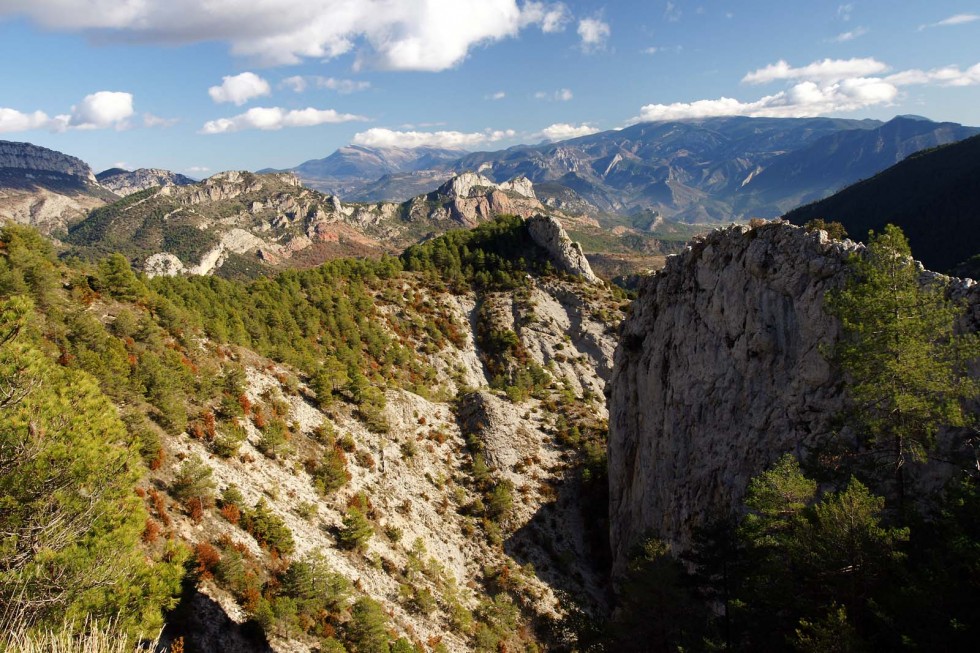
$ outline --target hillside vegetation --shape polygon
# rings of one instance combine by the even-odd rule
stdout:
[[[869,230],[881,231],[888,222],[901,227],[911,243],[912,254],[931,270],[946,271],[980,253],[980,220],[976,208],[980,199],[980,137],[974,137],[963,141],[918,153],[873,177],[853,185],[826,199],[791,211],[784,218],[798,225],[818,218],[842,223],[851,237],[860,240],[865,238]]]

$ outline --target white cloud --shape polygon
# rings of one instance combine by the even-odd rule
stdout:
[[[52,127],[52,119],[45,113],[41,111],[37,111],[30,113],[24,113],[14,109],[8,108],[0,107],[0,133],[6,133],[28,131],[38,129],[48,129]]]
[[[87,96],[77,105],[73,106],[67,127],[84,130],[93,129],[102,129],[112,127],[119,129],[128,127],[128,119],[134,114],[132,94],[124,92],[101,91]]]
[[[565,101],[569,101],[573,99],[574,95],[570,89],[562,88],[553,92],[539,91],[534,94],[534,98],[540,100]]]
[[[397,131],[384,128],[373,128],[363,132],[357,133],[352,140],[353,144],[371,147],[401,147],[405,148],[424,147],[435,147],[451,149],[466,149],[502,140],[515,138],[518,134],[513,130],[487,130],[480,132],[439,131],[435,132],[405,131]]]
[[[792,67],[786,61],[782,60],[746,74],[742,79],[742,83],[753,84],[762,84],[780,80],[807,80],[828,83],[850,78],[867,76],[884,72],[890,69],[887,65],[872,58],[854,58],[845,60],[824,59],[799,68]]]
[[[931,24],[924,24],[919,26],[919,31],[932,27],[943,27],[960,25],[969,23],[980,20],[980,15],[974,14],[957,14]]]
[[[847,22],[851,19],[851,15],[854,9],[854,5],[850,3],[846,4],[842,4],[838,6],[837,13],[838,18],[842,21]]]
[[[262,130],[277,130],[288,127],[305,127],[318,125],[368,120],[364,116],[339,113],[332,109],[322,110],[311,108],[296,110],[286,110],[279,107],[255,107],[242,114],[229,118],[223,118],[207,122],[199,132],[203,134],[215,134],[257,129]]]
[[[909,85],[934,84],[944,86],[959,86],[980,85],[980,63],[965,70],[952,66],[925,71],[913,69],[882,77],[873,76],[873,72],[883,72],[889,69],[887,65],[872,59],[833,60],[825,59],[800,68],[793,68],[785,60],[750,73],[743,78],[742,82],[761,83],[778,80],[788,81],[792,83],[787,89],[752,101],[743,101],[728,97],[668,104],[650,104],[643,106],[632,122],[691,119],[724,116],[783,117],[803,117],[853,111],[864,108],[891,104],[899,97],[901,87]]]
[[[202,174],[210,172],[211,168],[204,166],[191,166],[183,170],[190,174]]]
[[[101,40],[169,44],[217,41],[229,43],[232,54],[252,58],[269,65],[295,64],[307,59],[325,60],[357,50],[360,64],[395,70],[442,70],[460,63],[473,47],[516,36],[522,29],[534,24],[545,30],[558,30],[564,13],[551,3],[538,20],[524,13],[537,14],[538,7],[519,6],[517,0],[209,0],[29,0],[4,0],[0,5],[0,16],[23,15],[46,28],[91,34]]]
[[[213,101],[217,103],[231,102],[239,106],[243,105],[251,99],[269,95],[271,91],[270,85],[266,80],[251,72],[245,72],[235,76],[224,76],[221,86],[213,86],[209,88],[208,92]]]
[[[551,141],[559,141],[589,135],[596,133],[600,130],[585,123],[578,126],[566,123],[558,123],[550,125],[531,138],[544,139]]]
[[[548,3],[534,1],[524,2],[521,11],[521,26],[536,24],[540,26],[541,30],[545,33],[563,32],[567,25],[572,19],[572,13],[563,2]]]
[[[606,41],[611,33],[611,29],[609,25],[598,18],[587,18],[579,21],[577,32],[581,39],[581,48],[586,52],[592,52],[604,48]]]
[[[124,92],[100,91],[89,95],[76,105],[72,106],[68,114],[57,115],[52,117],[40,110],[29,113],[25,113],[15,109],[0,107],[0,132],[17,132],[43,129],[58,132],[69,130],[90,130],[112,128],[119,130],[130,127],[129,119],[134,115],[132,94]]]
[[[679,21],[682,15],[682,10],[677,5],[677,4],[668,0],[666,3],[664,14],[664,19],[670,22],[675,22]]]
[[[869,29],[862,27],[858,27],[853,30],[845,32],[839,34],[831,40],[840,43],[851,41],[868,33]]]
[[[144,113],[142,117],[144,126],[150,128],[154,128],[158,127],[163,128],[168,128],[178,124],[180,120],[177,118],[170,118],[170,119],[157,116],[151,113]]]
[[[496,101],[502,100],[506,97],[506,93],[503,91],[499,91],[485,96],[485,99]]]
[[[935,84],[942,86],[970,86],[980,84],[980,63],[962,71],[956,66],[951,66],[924,71],[915,69],[900,72],[886,77],[885,81],[897,86],[912,85]]]
[[[302,93],[308,87],[308,83],[304,77],[298,75],[285,78],[280,82],[280,86],[287,88],[297,93]]]
[[[702,100],[689,103],[653,104],[644,106],[635,121],[675,120],[727,116],[776,117],[803,117],[850,111],[891,102],[897,97],[898,89],[893,85],[879,79],[869,78],[851,78],[829,85],[821,86],[811,81],[801,82],[787,90],[765,97],[753,102],[744,102],[731,98],[724,97],[712,100]]]

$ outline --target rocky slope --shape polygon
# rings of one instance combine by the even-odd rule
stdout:
[[[116,198],[114,194],[100,186],[90,167],[80,159],[28,143],[0,141],[0,221],[9,220],[34,226],[46,233],[63,231],[68,224],[81,218],[90,210]]]
[[[742,497],[749,479],[786,452],[803,453],[806,447],[831,432],[831,420],[843,407],[841,380],[822,353],[839,335],[839,324],[823,311],[824,292],[843,283],[845,257],[861,247],[854,243],[829,241],[824,232],[810,233],[779,221],[754,228],[734,226],[694,241],[687,251],[670,259],[663,271],[640,283],[638,297],[622,329],[609,401],[610,419],[609,463],[611,540],[616,571],[624,571],[630,547],[649,534],[665,539],[677,552],[689,546],[693,529],[712,514],[732,514]],[[972,330],[980,326],[980,286],[969,280],[958,282],[955,292],[972,304]]]
[[[399,251],[425,237],[454,228],[471,227],[504,213],[527,217],[548,210],[537,199],[530,181],[521,177],[499,184],[474,173],[458,174],[435,191],[403,203],[354,204],[303,187],[297,177],[289,173],[259,174],[233,171],[217,174],[197,184],[168,186],[142,191],[92,213],[87,219],[73,226],[67,240],[82,252],[122,251],[150,274],[210,274],[225,267],[228,274],[253,274],[268,267],[289,266],[308,267],[339,256],[378,256]],[[587,224],[581,219],[571,219],[572,224]]]
[[[493,293],[453,295],[432,291],[408,274],[375,291],[385,326],[406,345],[425,354],[426,361],[436,372],[427,398],[402,390],[388,390],[384,415],[390,428],[387,433],[373,432],[343,403],[321,412],[306,385],[295,383],[295,371],[242,350],[218,349],[247,368],[247,402],[255,408],[272,406],[290,427],[291,440],[274,454],[261,452],[262,433],[251,420],[243,423],[248,437],[235,457],[221,458],[211,453],[207,440],[187,434],[165,440],[165,462],[154,474],[148,488],[169,486],[183,461],[198,456],[211,470],[219,492],[233,484],[242,491],[245,506],[262,500],[291,531],[296,544],[295,559],[317,552],[362,595],[371,596],[384,605],[394,632],[432,648],[440,644],[450,651],[474,651],[474,643],[456,625],[460,608],[476,611],[482,596],[503,591],[518,609],[522,623],[539,625],[559,619],[570,604],[557,596],[564,591],[588,611],[603,611],[606,598],[604,575],[597,566],[573,450],[558,442],[553,398],[514,401],[489,386],[482,355],[470,326],[491,313],[496,327],[513,330],[533,361],[548,370],[553,382],[547,397],[565,392],[583,406],[590,422],[605,422],[605,409],[600,399],[611,373],[614,342],[613,315],[619,313],[619,303],[608,290],[556,278],[536,278],[525,294]],[[316,642],[279,627],[271,629],[269,650],[246,642],[237,633],[248,616],[233,595],[213,580],[204,580],[179,610],[165,633],[165,642],[179,635],[196,650],[266,650],[298,652],[316,650]],[[196,521],[168,498],[154,515],[189,544],[231,542],[247,555],[273,566],[277,563],[249,534],[216,514]],[[482,499],[473,482],[473,442],[478,442],[492,477],[513,487],[514,501],[494,535],[484,533],[472,507]],[[317,489],[309,465],[323,456],[322,427],[351,442],[348,457],[349,483],[327,498]],[[358,496],[367,497],[374,534],[363,552],[345,551],[336,536],[347,508]],[[462,327],[463,340],[433,349],[425,336],[413,340],[406,327],[420,317],[423,305],[427,313]],[[436,597],[432,606],[420,611],[412,594],[424,590]],[[189,617],[199,610],[209,615],[210,625]]]
[[[194,184],[195,180],[181,174],[162,169],[142,168],[130,171],[118,168],[112,168],[99,173],[96,176],[98,183],[107,189],[122,197],[157,186],[180,186]]]

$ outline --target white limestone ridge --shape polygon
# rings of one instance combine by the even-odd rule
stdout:
[[[659,537],[679,553],[690,547],[694,529],[713,514],[735,514],[750,480],[787,452],[801,455],[809,446],[829,436],[846,400],[840,376],[824,355],[840,336],[840,323],[824,310],[824,295],[847,279],[847,257],[864,247],[850,241],[834,242],[823,232],[812,233],[777,220],[754,229],[735,225],[694,241],[683,253],[669,258],[665,269],[641,283],[629,317],[622,324],[609,400],[610,532],[615,571],[625,571],[631,547],[647,536]],[[980,287],[970,280],[952,280],[949,294],[969,307],[962,328],[976,331],[980,325]],[[946,473],[933,466],[913,472],[923,485]]]

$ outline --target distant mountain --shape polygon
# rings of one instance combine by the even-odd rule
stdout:
[[[415,148],[400,148],[394,147],[380,148],[350,145],[339,149],[326,158],[307,161],[293,168],[278,172],[291,172],[297,175],[305,185],[325,193],[341,195],[346,199],[349,192],[353,189],[376,181],[383,176],[398,173],[408,173],[437,168],[446,170],[448,165],[466,154],[465,150],[423,147]],[[259,172],[272,172],[267,170]]]
[[[8,220],[32,225],[46,233],[61,232],[72,222],[82,218],[88,210],[117,199],[116,195],[100,186],[90,167],[80,159],[53,150],[28,143],[0,141],[0,221]]]
[[[852,238],[865,240],[869,229],[880,231],[888,222],[900,226],[909,238],[914,256],[930,269],[946,271],[980,253],[980,168],[980,135],[965,140],[915,154],[871,178],[853,185],[830,197],[787,213],[785,218],[801,225],[814,218],[842,222]]]
[[[180,174],[166,170],[142,168],[131,171],[119,168],[112,168],[96,174],[99,184],[121,196],[126,196],[156,186],[178,186],[194,184],[195,180]]]
[[[565,141],[531,146],[518,146],[499,152],[472,153],[456,163],[455,170],[476,170],[496,180],[524,174],[535,183],[554,182],[567,187],[600,210],[622,214],[651,209],[665,218],[690,222],[723,221],[754,216],[751,206],[737,212],[733,205],[741,187],[787,153],[803,149],[823,137],[849,130],[874,130],[883,124],[877,121],[822,118],[792,119],[730,117],[702,120],[644,123]]]
[[[825,136],[803,148],[779,157],[742,187],[735,203],[736,211],[743,213],[755,211],[770,215],[783,212],[805,203],[820,199],[859,180],[868,178],[918,151],[958,141],[980,133],[980,129],[952,123],[936,123],[917,116],[900,116],[877,128],[869,130],[848,130]]]

